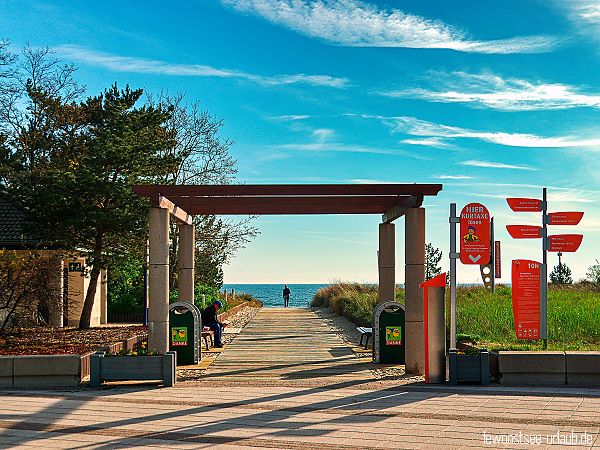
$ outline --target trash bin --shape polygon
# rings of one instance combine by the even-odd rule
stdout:
[[[199,310],[195,305],[190,302],[177,302],[170,305],[169,310],[170,343],[169,350],[175,352],[177,356],[177,365],[187,365],[196,364],[201,360],[200,345],[201,334],[200,329],[201,315]]]
[[[394,301],[379,303],[374,310],[372,318],[373,336],[373,361],[376,363],[390,363],[405,364],[405,310],[403,305]]]

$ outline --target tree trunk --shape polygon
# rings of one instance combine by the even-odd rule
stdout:
[[[91,315],[95,298],[98,281],[100,273],[100,268],[98,264],[97,264],[92,267],[90,275],[90,280],[86,294],[85,299],[80,318],[79,325],[79,329],[90,329]]]

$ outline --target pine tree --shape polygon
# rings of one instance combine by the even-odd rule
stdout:
[[[549,277],[552,284],[561,285],[570,284],[574,283],[571,277],[571,270],[565,263],[560,263],[556,266],[555,266]]]
[[[441,267],[438,266],[441,260],[442,256],[442,252],[440,249],[436,248],[430,243],[427,243],[425,249],[425,280],[431,279],[438,275],[440,275],[442,271]]]

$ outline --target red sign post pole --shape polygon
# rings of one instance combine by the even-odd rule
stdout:
[[[507,203],[514,212],[527,212],[542,211],[542,226],[518,225],[507,225],[507,230],[512,237],[517,239],[528,238],[542,238],[542,264],[527,260],[513,260],[512,282],[513,308],[517,338],[530,339],[542,339],[544,343],[544,348],[547,348],[548,328],[547,297],[547,252],[573,252],[578,249],[584,236],[573,234],[553,235],[548,237],[547,225],[577,225],[582,217],[584,212],[559,212],[547,214],[547,189],[543,188],[543,200],[527,198],[507,198]],[[539,295],[539,306],[536,313],[531,304],[532,295]],[[531,285],[532,277],[537,277],[539,281],[537,294]],[[527,313],[520,314],[523,304],[527,305]],[[534,314],[538,314],[537,325],[533,318]],[[523,271],[526,265],[529,271]],[[539,332],[530,332],[537,329]],[[525,328],[528,332],[523,332]]]

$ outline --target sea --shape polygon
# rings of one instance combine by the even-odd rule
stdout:
[[[263,303],[265,307],[269,307],[284,306],[282,293],[284,286],[283,284],[224,284],[222,290],[227,289],[229,293],[234,289],[236,293],[246,292],[252,295]],[[307,306],[307,303],[310,303],[314,295],[319,289],[329,284],[287,284],[291,292],[289,306]]]

